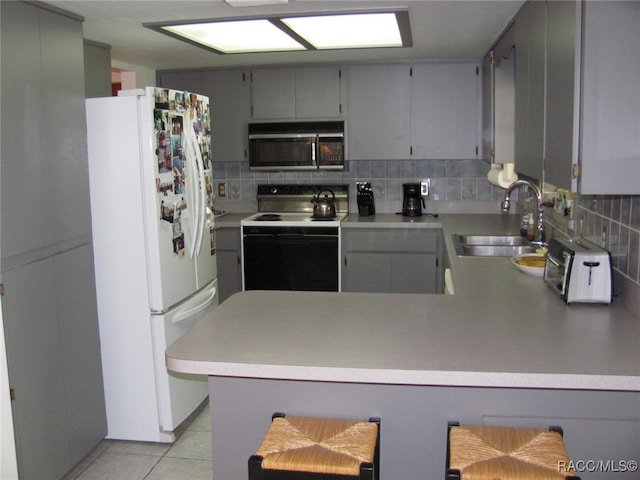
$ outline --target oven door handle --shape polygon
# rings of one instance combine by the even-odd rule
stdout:
[[[337,235],[329,234],[309,234],[287,233],[253,233],[249,234],[245,234],[244,237],[247,238],[270,238],[293,239],[299,239],[306,238],[311,240],[316,239],[324,239],[322,238],[330,239],[332,238],[337,239],[338,237]]]

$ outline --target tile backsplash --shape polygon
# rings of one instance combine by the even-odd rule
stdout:
[[[350,212],[358,211],[355,202],[355,181],[370,181],[374,190],[377,211],[381,213],[394,213],[401,210],[402,194],[402,183],[431,179],[431,190],[427,200],[426,210],[440,211],[433,202],[473,205],[482,203],[488,205],[486,213],[498,211],[500,201],[504,194],[504,189],[491,185],[486,178],[491,165],[481,159],[457,160],[366,160],[350,161],[343,172],[250,172],[247,161],[214,162],[214,183],[226,183],[226,197],[216,199],[216,208],[233,212],[248,212],[257,210],[256,185],[263,183],[345,183],[353,186],[350,197]],[[565,224],[568,235],[580,235],[611,251],[614,268],[622,275],[640,286],[640,196],[589,196],[577,196],[574,206],[573,221]]]
[[[256,186],[261,183],[345,183],[352,185],[350,211],[356,211],[355,200],[355,181],[370,181],[374,191],[377,211],[381,213],[394,213],[401,208],[403,183],[419,181],[427,178],[431,179],[431,190],[426,202],[498,202],[504,194],[504,190],[487,182],[487,174],[490,168],[490,164],[482,160],[471,159],[467,160],[366,160],[350,161],[343,172],[249,172],[248,162],[214,162],[214,175],[215,183],[226,183],[227,196],[216,201],[217,207],[230,211],[241,211],[256,202]]]
[[[635,283],[640,285],[640,196],[620,196],[587,195],[578,196],[573,217],[573,226],[576,233],[605,248],[611,252],[613,266],[620,273]]]

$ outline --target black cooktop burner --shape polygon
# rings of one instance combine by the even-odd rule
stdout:
[[[281,216],[278,214],[265,214],[261,215],[254,220],[258,221],[278,221],[282,220]]]

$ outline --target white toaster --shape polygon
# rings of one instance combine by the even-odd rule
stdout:
[[[583,239],[554,239],[549,242],[547,258],[544,275],[544,280],[551,289],[563,298],[567,304],[580,302],[610,304],[613,299],[613,284],[611,256],[608,251],[594,244]]]

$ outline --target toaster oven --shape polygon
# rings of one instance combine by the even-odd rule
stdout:
[[[611,258],[610,252],[594,244],[583,239],[554,239],[549,241],[544,277],[545,283],[567,303],[597,303],[610,304],[613,299],[613,284]]]

